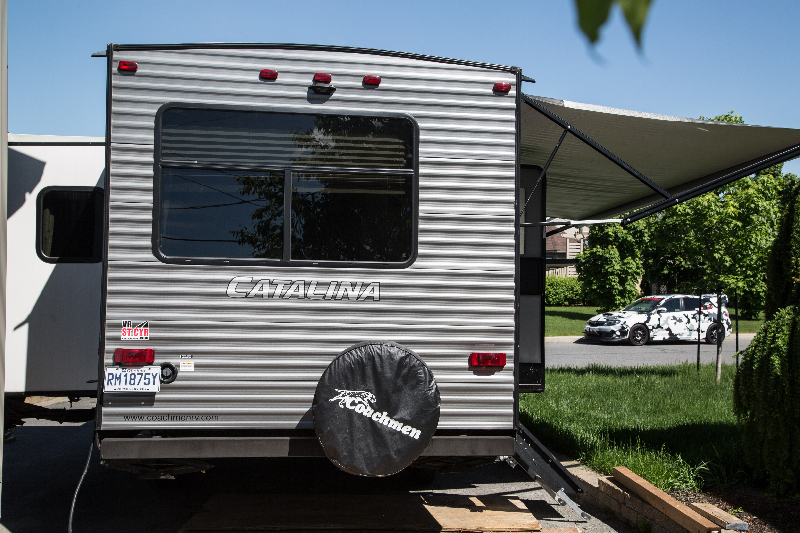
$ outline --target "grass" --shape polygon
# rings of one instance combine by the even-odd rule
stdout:
[[[520,416],[523,423],[549,447],[571,456],[609,476],[614,466],[626,466],[663,490],[697,490],[704,485],[715,486],[741,482],[745,475],[739,432],[732,409],[733,378],[735,370],[732,365],[724,365],[721,384],[715,382],[713,365],[703,365],[699,375],[692,364],[656,367],[619,367],[555,368],[546,372],[546,392],[539,394],[523,394],[520,398]]]
[[[597,314],[597,308],[594,306],[567,306],[563,307],[555,306],[549,306],[545,308],[545,336],[578,336],[583,335],[583,329],[588,319]],[[751,320],[739,319],[739,333],[756,333],[765,320],[761,312],[758,320]],[[733,321],[735,317],[735,313],[729,309]]]

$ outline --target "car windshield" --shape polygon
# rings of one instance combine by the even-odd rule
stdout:
[[[656,298],[641,298],[623,309],[625,311],[644,312],[648,312],[653,310],[658,306],[662,299]]]

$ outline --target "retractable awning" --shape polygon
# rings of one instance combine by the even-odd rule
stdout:
[[[639,210],[624,222],[639,218],[773,165],[800,156],[800,130],[713,122],[624,110],[539,97],[523,95],[521,137],[521,164],[546,167],[546,216],[568,219],[599,219]]]

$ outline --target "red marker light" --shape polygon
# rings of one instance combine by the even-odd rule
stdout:
[[[470,366],[475,367],[504,367],[506,364],[506,353],[473,353],[470,355],[469,362]]]
[[[327,73],[315,73],[314,76],[313,81],[316,83],[331,83],[332,78],[331,74]]]
[[[117,348],[114,352],[114,362],[120,364],[125,365],[148,364],[154,362],[154,349],[127,349]]]
[[[260,79],[267,80],[276,80],[278,77],[278,71],[274,70],[266,69],[262,69],[260,72]]]
[[[136,72],[138,69],[138,63],[131,61],[119,61],[118,66],[119,71],[131,72]]]
[[[365,77],[364,75],[363,81],[364,85],[375,86],[379,86],[381,82],[381,77],[377,76],[370,75],[366,75]]]
[[[512,85],[509,83],[498,82],[494,84],[494,91],[497,92],[506,94],[506,93],[510,92],[511,86]]]

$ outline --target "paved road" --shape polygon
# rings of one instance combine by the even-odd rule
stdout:
[[[139,480],[135,474],[109,469],[99,464],[99,456],[95,449],[90,468],[78,498],[73,530],[77,533],[106,532],[124,533],[141,532],[176,533],[212,496],[220,494],[293,494],[314,506],[314,494],[398,494],[411,492],[408,480],[402,473],[388,478],[362,478],[343,473],[325,459],[231,459],[214,461],[215,467],[207,472],[181,475],[174,480]],[[92,424],[57,424],[28,420],[26,425],[15,430],[16,442],[5,444],[2,499],[2,525],[13,533],[66,532],[71,500],[85,463],[92,433]],[[513,495],[520,498],[545,527],[577,526],[589,533],[633,533],[611,517],[597,518],[584,525],[570,508],[554,505],[549,496],[518,467],[513,469],[503,463],[496,463],[470,472],[440,475],[424,492],[469,495]],[[92,407],[88,400],[84,400],[75,407]],[[58,409],[69,404],[54,404]]]
[[[546,367],[565,366],[577,366],[581,367],[596,364],[616,366],[643,366],[662,365],[696,361],[697,353],[697,343],[682,341],[669,341],[651,342],[643,346],[637,347],[622,343],[609,344],[586,340],[579,337],[546,337],[545,352]],[[735,339],[731,337],[723,341],[722,360],[724,364],[735,364]],[[716,346],[704,342],[700,344],[701,352],[701,363],[710,363],[716,361]],[[742,350],[748,346],[754,334],[740,334],[738,349]]]

